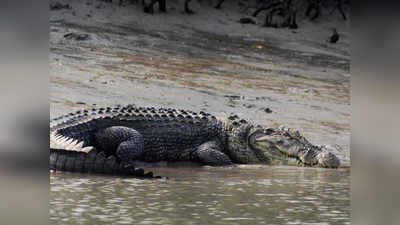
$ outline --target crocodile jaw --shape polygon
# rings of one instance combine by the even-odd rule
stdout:
[[[275,132],[269,129],[268,132],[264,131],[253,134],[251,138],[249,139],[251,147],[257,152],[265,158],[263,161],[269,161],[270,164],[282,164],[291,165],[300,164],[305,166],[329,168],[338,168],[340,165],[340,161],[336,155],[327,151],[326,149],[315,146],[308,142],[305,138],[293,136],[288,133],[282,132]]]

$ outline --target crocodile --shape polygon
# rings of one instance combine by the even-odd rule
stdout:
[[[135,161],[148,162],[165,162],[189,161],[212,166],[223,166],[241,164],[291,165],[313,167],[336,168],[340,167],[340,160],[324,147],[313,145],[297,131],[279,127],[268,127],[259,125],[235,115],[229,115],[223,118],[215,116],[203,111],[197,112],[186,110],[170,108],[140,107],[133,105],[119,105],[112,107],[100,107],[89,109],[84,109],[55,118],[50,121],[50,164],[54,169],[81,172],[98,171],[117,174],[124,170],[124,165],[133,165]],[[141,169],[138,174],[144,175]]]

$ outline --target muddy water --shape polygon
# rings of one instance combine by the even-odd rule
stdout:
[[[170,179],[156,180],[144,180],[106,176],[100,176],[60,173],[52,174],[50,178],[51,187],[50,198],[50,224],[350,224],[350,171],[346,169],[335,170],[289,167],[260,167],[249,166],[236,168],[151,168],[158,175],[168,176]]]

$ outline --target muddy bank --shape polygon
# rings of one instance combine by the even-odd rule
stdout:
[[[253,25],[244,25],[236,22],[243,14],[234,9],[235,5],[226,4],[229,10],[215,11],[205,4],[193,3],[198,12],[194,15],[182,15],[179,10],[179,3],[170,2],[168,14],[143,15],[140,5],[129,5],[125,7],[119,7],[117,2],[110,4],[98,1],[84,1],[72,0],[68,2],[70,9],[51,11],[50,18],[50,52],[51,118],[72,110],[93,105],[124,104],[171,107],[207,111],[217,115],[234,113],[264,125],[276,126],[281,125],[297,129],[313,142],[320,145],[327,145],[343,160],[345,165],[349,165],[350,115],[350,78],[349,67],[350,63],[348,25],[340,20],[324,21],[314,24],[304,21],[300,22],[300,29],[295,32],[285,29],[263,28]],[[325,40],[331,26],[336,26],[343,37],[337,45],[329,45]],[[84,34],[85,40],[63,37],[70,33]]]

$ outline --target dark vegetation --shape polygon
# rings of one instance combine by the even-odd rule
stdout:
[[[265,12],[265,21],[263,25],[265,27],[273,27],[278,28],[287,27],[291,29],[297,29],[298,27],[296,20],[299,14],[304,14],[305,17],[312,21],[314,21],[323,16],[327,12],[327,16],[332,16],[337,10],[344,21],[347,20],[346,12],[350,5],[350,0],[236,0],[239,6],[243,8],[243,12],[246,12],[251,9],[254,10],[252,14],[253,17],[257,17],[261,12]],[[118,0],[121,7],[128,3],[131,4],[142,4],[144,13],[148,13],[153,14],[155,5],[158,3],[159,12],[163,13],[167,13],[167,0]],[[70,5],[57,2],[50,5],[50,10],[70,9]],[[184,12],[188,14],[192,14],[196,13],[189,7],[190,0],[182,0],[184,4]],[[210,4],[215,4],[214,8],[218,10],[222,10],[222,6],[225,0],[216,0]],[[100,0],[102,1],[112,3],[112,0]]]
[[[265,12],[265,21],[263,25],[265,27],[271,27],[280,28],[287,27],[291,29],[298,29],[297,19],[298,15],[302,15],[311,21],[315,21],[324,16],[332,16],[337,11],[344,21],[348,19],[346,13],[350,5],[350,0],[235,0],[238,2],[238,6],[244,8],[243,12],[253,9],[252,16],[257,17],[260,13]],[[155,5],[158,3],[159,12],[163,13],[167,12],[167,0],[119,0],[119,5],[121,6],[128,2],[132,4],[138,3],[140,2],[143,6],[143,12],[153,14]],[[195,13],[189,6],[190,0],[183,0],[184,13],[191,14]],[[223,10],[223,4],[226,0],[216,0],[210,4],[215,4],[213,7],[218,10]],[[112,0],[103,0],[107,2],[112,2]]]
[[[71,6],[68,4],[63,4],[59,2],[55,2],[55,3],[50,4],[50,10],[58,10],[67,9],[71,9]]]
[[[297,22],[298,18],[303,19],[307,19],[311,21],[316,21],[325,17],[339,16],[344,20],[348,20],[348,13],[350,5],[350,0],[229,0],[232,1],[237,1],[239,7],[242,13],[251,15],[253,18],[248,17],[238,18],[238,22],[244,24],[256,24],[255,18],[261,14],[264,14],[265,18],[262,27],[284,28],[295,29],[299,27]],[[154,9],[157,5],[159,13],[167,13],[167,0],[117,0],[120,7],[124,6],[128,4],[141,4],[143,8],[144,13],[154,14]],[[224,10],[224,4],[225,0],[208,0],[211,9],[220,10]],[[195,12],[190,8],[189,3],[193,0],[180,0],[183,4],[183,12],[186,14],[194,14]],[[62,4],[57,2],[50,5],[50,9],[53,10],[70,9],[71,7],[67,4]],[[339,35],[335,29],[329,41],[331,43],[336,43],[339,39]],[[112,3],[112,0],[97,0]]]

